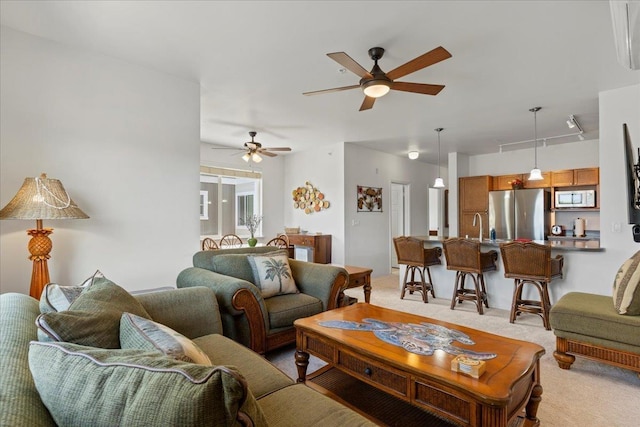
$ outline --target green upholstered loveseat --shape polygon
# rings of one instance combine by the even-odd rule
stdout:
[[[580,292],[571,292],[562,296],[550,311],[550,323],[556,337],[556,349],[554,356],[559,366],[564,369],[569,369],[573,363],[576,355],[612,365],[640,372],[640,316],[619,314],[614,307],[613,297]]]
[[[134,295],[153,320],[166,325],[189,338],[207,354],[215,368],[192,364],[192,373],[208,369],[223,371],[227,374],[221,394],[205,396],[207,407],[228,408],[224,415],[218,415],[226,421],[214,421],[214,425],[325,426],[362,426],[375,425],[353,411],[302,384],[297,384],[286,375],[255,352],[221,335],[221,321],[215,296],[210,289],[200,287]],[[42,399],[35,384],[32,370],[50,369],[55,363],[54,357],[38,364],[31,348],[36,347],[58,350],[48,343],[29,343],[37,340],[35,319],[40,313],[38,301],[24,294],[9,293],[0,295],[0,426],[56,426],[54,418]],[[146,415],[130,408],[140,397],[140,392],[149,383],[142,381],[131,385],[127,399],[118,400],[113,394],[89,396],[93,403],[80,409],[99,417],[104,401],[119,407],[122,425],[140,426],[183,425],[211,425],[211,423],[184,423],[179,421],[185,413],[204,409],[179,407],[172,413],[165,412],[172,402],[164,400],[156,404],[142,405]],[[70,388],[60,387],[55,396],[53,406],[68,416],[71,407],[88,396],[69,397],[63,392]],[[64,425],[89,425],[78,416]],[[69,381],[74,377],[74,369],[69,369],[59,374]],[[117,425],[114,419],[101,423],[94,423],[90,425]],[[193,386],[182,394],[189,393],[185,400],[193,399]],[[158,394],[165,390],[151,389],[145,394]],[[233,400],[238,403],[236,411],[230,411],[234,406],[227,403]],[[95,370],[105,369],[98,360],[95,364]],[[153,412],[172,417],[159,419]],[[113,369],[129,369],[131,366],[119,366]],[[93,353],[109,351],[122,351],[97,349]],[[116,385],[128,382],[128,376]],[[216,399],[224,401],[224,405],[216,403]],[[91,380],[89,373],[84,382]]]
[[[293,278],[300,293],[272,296],[264,299],[255,282],[248,256],[254,254],[264,255],[282,250],[274,247],[256,247],[252,248],[224,249],[198,252],[193,256],[193,266],[182,271],[177,278],[177,288],[204,286],[214,290],[219,303],[225,335],[261,354],[295,341],[295,329],[292,323],[298,318],[306,317],[338,307],[348,282],[348,273],[343,268],[330,265],[311,263],[293,259],[288,260]]]

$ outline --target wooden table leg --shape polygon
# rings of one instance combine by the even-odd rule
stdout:
[[[543,388],[540,384],[536,384],[532,390],[531,396],[527,404],[525,409],[526,415],[524,426],[531,427],[536,427],[540,425],[539,419],[537,417],[537,410],[539,405],[541,401],[541,396],[543,392]]]
[[[370,303],[371,288],[371,284],[370,275],[366,275],[365,277],[365,281],[363,286],[365,302]]]
[[[306,379],[306,373],[309,362],[309,357],[310,357],[309,353],[300,350],[296,350],[295,357],[295,363],[297,368],[298,376],[297,383],[304,383]]]

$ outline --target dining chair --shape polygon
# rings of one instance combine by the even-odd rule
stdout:
[[[220,248],[226,247],[237,248],[241,247],[243,243],[242,239],[238,236],[234,234],[228,234],[224,236],[223,236],[220,241]]]
[[[220,249],[219,248],[219,247],[215,240],[207,237],[208,238],[203,239],[202,244],[202,249],[203,251]]]

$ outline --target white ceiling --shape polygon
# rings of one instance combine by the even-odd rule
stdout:
[[[201,140],[237,148],[249,139],[248,132],[255,129],[263,146],[290,146],[294,153],[319,144],[332,144],[344,141],[403,156],[411,149],[420,150],[422,161],[437,163],[437,127],[442,127],[442,151],[472,154],[498,152],[499,144],[533,139],[533,114],[527,110],[538,105],[538,139],[575,132],[564,123],[573,113],[584,129],[586,139],[598,138],[598,92],[639,83],[640,72],[624,68],[617,63],[608,1],[277,1],[45,1],[1,1],[0,10],[1,25],[71,45],[79,46],[201,83]],[[358,89],[306,97],[303,92],[357,84],[359,77],[349,72],[339,73],[339,65],[325,55],[330,52],[344,51],[368,70],[373,64],[366,51],[377,45],[387,50],[379,65],[386,72],[440,45],[450,52],[453,57],[398,80],[447,85],[436,97],[395,91],[376,101],[372,110],[358,112],[364,94]],[[549,144],[578,141],[577,137],[549,140]]]

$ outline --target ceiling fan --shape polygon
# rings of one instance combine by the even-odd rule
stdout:
[[[278,156],[270,151],[291,151],[291,148],[287,147],[262,147],[262,144],[254,140],[254,139],[258,132],[250,131],[249,134],[251,138],[251,141],[243,143],[245,148],[237,149],[245,152],[242,157],[246,162],[252,161],[258,163],[262,161],[261,155],[272,157]],[[218,149],[226,149],[228,148],[216,147],[211,148]]]
[[[362,88],[365,96],[359,111],[367,110],[373,107],[376,98],[383,96],[391,90],[396,90],[431,95],[436,95],[446,86],[419,83],[399,82],[395,80],[449,58],[453,56],[447,50],[440,46],[386,73],[382,71],[378,65],[378,60],[383,57],[384,49],[380,47],[375,47],[368,50],[369,56],[374,62],[373,68],[369,72],[344,52],[334,52],[326,55],[350,71],[361,77],[359,84],[355,85],[303,93],[303,95],[315,95],[358,88]]]

